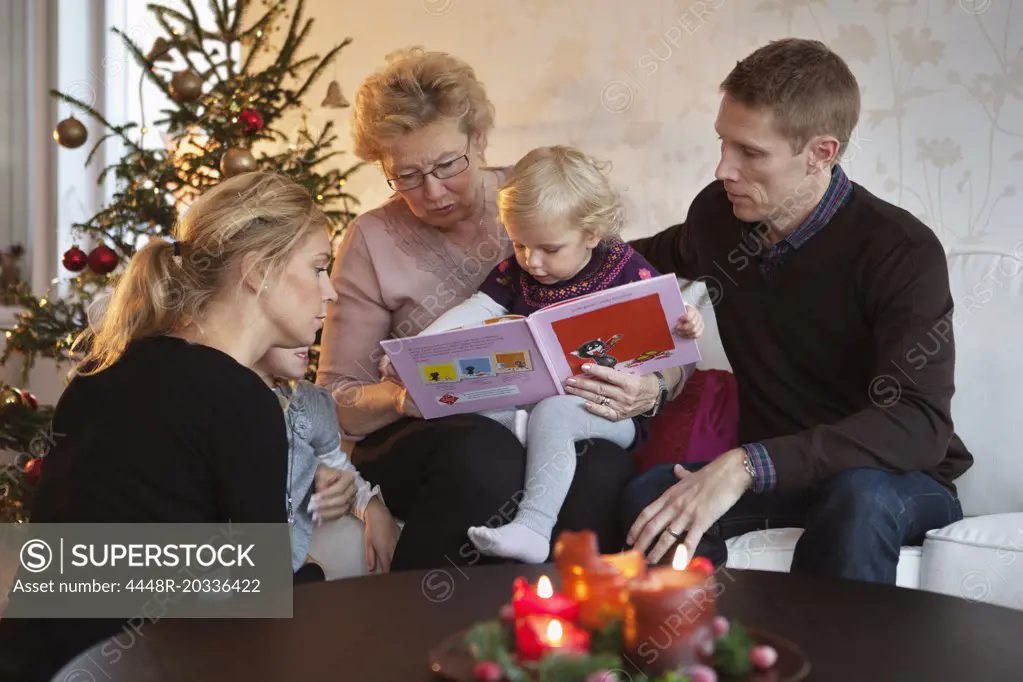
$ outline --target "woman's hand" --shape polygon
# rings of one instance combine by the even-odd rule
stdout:
[[[379,564],[381,572],[388,572],[390,567],[400,531],[389,510],[378,498],[373,497],[368,504],[364,516],[364,552],[367,571],[374,572]]]
[[[316,493],[312,496],[309,506],[309,511],[312,515],[314,523],[320,523],[340,518],[350,511],[356,495],[355,472],[336,470],[321,464],[317,468],[314,479]]]
[[[634,417],[650,410],[654,405],[659,393],[659,383],[654,375],[640,376],[629,375],[614,369],[588,363],[582,367],[585,377],[572,377],[567,380],[566,392],[584,398],[586,409],[592,413],[612,421],[617,421]]]
[[[419,419],[423,418],[421,413],[418,407],[404,386],[402,386],[397,396],[397,410],[402,416]]]

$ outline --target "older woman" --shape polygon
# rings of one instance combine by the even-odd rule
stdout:
[[[379,163],[394,194],[380,206],[362,215],[349,227],[338,250],[332,278],[338,293],[324,329],[318,382],[334,391],[341,429],[359,440],[352,457],[366,478],[379,486],[393,514],[406,521],[391,567],[395,570],[486,562],[465,534],[469,526],[506,524],[524,493],[525,450],[515,435],[500,423],[476,414],[425,421],[403,387],[379,379],[380,340],[415,335],[451,307],[469,297],[495,265],[513,253],[497,214],[496,195],[505,178],[506,168],[486,166],[484,155],[495,112],[472,68],[452,55],[412,49],[391,54],[385,67],[368,78],[357,92],[353,116],[354,152],[364,161]],[[563,528],[592,528],[606,551],[620,550],[625,534],[615,516],[619,493],[633,471],[629,454],[607,441],[588,441],[553,537]],[[623,388],[614,418],[648,409],[657,397],[656,385],[634,383]]]

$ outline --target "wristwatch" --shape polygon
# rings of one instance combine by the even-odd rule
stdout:
[[[647,412],[644,413],[640,416],[647,417],[654,417],[662,410],[667,398],[668,393],[666,383],[663,374],[659,371],[657,371],[652,374],[657,378],[659,386],[658,394],[655,400],[654,406]]]

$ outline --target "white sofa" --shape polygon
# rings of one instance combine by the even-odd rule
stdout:
[[[951,289],[956,308],[952,318],[956,347],[956,393],[952,404],[956,430],[974,456],[974,466],[956,482],[964,512],[965,520],[929,533],[922,547],[903,547],[897,573],[897,584],[1023,610],[1023,396],[1023,239],[1012,250],[1005,251],[956,249],[948,257]],[[730,540],[727,567],[785,571],[790,568],[794,545],[802,533],[800,529],[782,528],[753,532]],[[706,305],[706,291],[697,285],[685,298],[700,305],[709,327],[701,343],[704,359],[699,368],[731,370],[718,339],[712,306]]]

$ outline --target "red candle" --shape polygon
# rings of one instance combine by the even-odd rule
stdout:
[[[554,591],[550,579],[546,576],[541,576],[536,586],[529,585],[525,578],[519,577],[514,581],[512,604],[515,618],[519,619],[531,615],[548,615],[573,623],[577,622],[579,614],[579,605],[576,601]]]
[[[580,654],[589,652],[590,636],[588,631],[577,626],[573,623],[550,615],[532,614],[516,620],[516,648],[519,659],[525,661],[538,661],[548,654],[558,652],[578,653]]]

